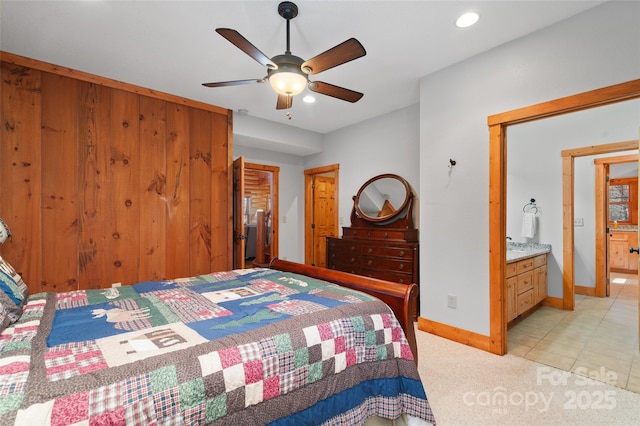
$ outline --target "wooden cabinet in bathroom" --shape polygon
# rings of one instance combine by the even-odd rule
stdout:
[[[547,254],[543,254],[506,264],[506,290],[507,322],[510,322],[518,316],[528,311],[545,299],[547,295]]]
[[[608,255],[609,269],[614,272],[633,273],[638,273],[638,255],[634,253],[629,253],[629,247],[638,247],[638,236],[636,231],[612,231],[609,232],[609,242]]]

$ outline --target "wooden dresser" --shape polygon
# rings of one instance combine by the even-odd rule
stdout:
[[[413,193],[407,182],[395,175],[381,175],[364,184],[354,199],[354,205],[351,215],[351,226],[343,227],[342,237],[327,237],[327,268],[399,283],[416,283],[419,287],[419,253],[418,230],[413,227],[412,212]],[[398,179],[402,184],[404,200],[390,203],[397,207],[389,211],[386,202],[383,208],[385,214],[368,216],[357,207],[364,204],[363,198],[371,184],[381,179]]]
[[[327,246],[327,262],[328,268],[400,283],[419,283],[418,276],[418,251],[417,232],[407,232],[406,238],[400,238],[404,233],[398,230],[382,231],[373,231],[361,228],[349,227],[343,227],[343,237],[328,237]]]

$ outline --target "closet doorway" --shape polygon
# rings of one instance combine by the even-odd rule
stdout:
[[[234,200],[234,268],[252,268],[255,261],[260,264],[268,264],[270,260],[278,256],[278,225],[279,197],[278,193],[279,183],[279,167],[275,166],[245,162],[243,156],[234,161],[234,184],[233,188]],[[258,234],[262,229],[263,234],[262,239]]]
[[[339,165],[335,164],[327,166],[306,170],[305,171],[305,264],[322,267],[326,267],[326,236],[338,236],[338,201]]]

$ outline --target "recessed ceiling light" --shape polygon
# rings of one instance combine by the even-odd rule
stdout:
[[[479,16],[477,13],[473,12],[469,12],[464,14],[458,18],[456,22],[456,26],[460,28],[465,28],[473,25],[479,20]]]
[[[308,103],[314,103],[316,101],[315,97],[311,96],[312,95],[308,95],[303,98],[303,102]]]

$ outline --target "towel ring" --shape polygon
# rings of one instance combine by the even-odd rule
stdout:
[[[535,199],[531,198],[529,203],[525,204],[523,207],[523,212],[532,211],[535,213],[538,213],[538,209],[536,204],[535,203]],[[529,207],[529,210],[527,210],[527,207]]]

